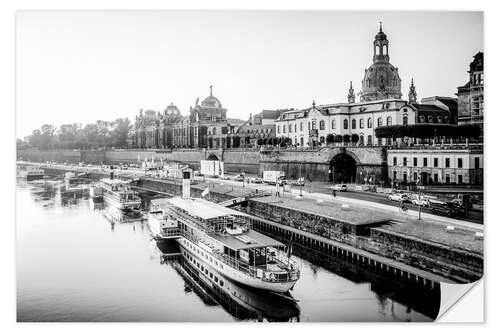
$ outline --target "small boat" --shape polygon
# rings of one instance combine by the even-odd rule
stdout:
[[[28,180],[26,181],[39,180],[44,179],[45,171],[38,166],[34,165],[24,164],[19,163],[17,166],[17,173],[19,177]]]
[[[166,214],[165,215],[166,199],[162,198],[163,199],[153,199],[151,202],[150,209],[148,215],[148,225],[153,236],[156,240],[167,239],[171,239],[180,237],[180,230],[177,221]]]
[[[132,190],[128,182],[110,177],[111,178],[102,179],[99,183],[98,187],[102,188],[103,196],[103,200],[106,205],[116,208],[120,210],[138,210],[141,204],[141,200],[137,192]]]

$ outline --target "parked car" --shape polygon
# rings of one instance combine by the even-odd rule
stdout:
[[[296,180],[291,182],[291,185],[300,186],[304,186],[305,184],[305,182],[304,177],[301,177]]]
[[[428,200],[427,200],[423,198],[416,198],[411,200],[411,203],[418,206],[427,207],[429,204]]]
[[[250,177],[250,182],[252,183],[259,184],[263,183],[263,179],[259,177],[252,177],[251,179]]]
[[[228,175],[224,174],[225,175],[220,176],[220,179],[225,180],[230,180],[231,179]]]
[[[336,184],[331,188],[334,190],[336,190],[342,192],[347,192],[347,185],[345,184]]]
[[[431,210],[433,214],[444,215],[444,216],[453,217],[459,214],[460,213],[452,202],[440,202],[436,200],[432,200],[434,201],[429,201],[429,207]]]
[[[403,193],[391,193],[388,197],[389,200],[394,201],[401,201],[405,202],[409,201],[409,196]]]
[[[244,181],[244,177],[245,178],[243,174],[240,174],[236,175],[233,179],[233,180],[238,181]]]

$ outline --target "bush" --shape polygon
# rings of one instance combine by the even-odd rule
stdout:
[[[339,143],[342,142],[342,136],[340,135],[335,135],[334,137],[334,141],[335,143]]]
[[[333,143],[334,141],[334,135],[332,134],[328,134],[326,137],[326,143]]]
[[[358,142],[360,138],[359,139],[359,135],[355,134],[352,134],[351,138],[351,142],[356,143]]]
[[[343,137],[343,142],[348,143],[350,142],[351,138],[351,136],[347,134],[346,133]]]
[[[423,139],[443,136],[448,137],[478,138],[481,134],[481,130],[479,126],[470,124],[466,125],[434,124],[415,124],[404,126],[405,125],[382,126],[375,129],[375,135],[379,138],[400,138],[404,137],[419,138]]]

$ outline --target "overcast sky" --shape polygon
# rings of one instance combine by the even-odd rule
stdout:
[[[111,120],[121,117],[135,118],[141,108],[162,111],[172,101],[185,115],[198,96],[201,100],[209,95],[209,86],[214,85],[214,94],[228,110],[228,117],[247,119],[250,113],[254,114],[266,109],[310,106],[313,99],[319,104],[346,102],[349,81],[353,81],[355,92],[360,91],[364,70],[372,64],[373,40],[381,20],[389,41],[390,62],[398,68],[402,83],[403,98],[407,98],[410,80],[414,77],[418,98],[435,95],[454,96],[457,87],[468,80],[467,70],[474,54],[483,50],[483,14],[478,12],[349,12],[329,11],[30,11],[17,14],[17,137],[24,137],[43,124],[90,123],[98,119]]]

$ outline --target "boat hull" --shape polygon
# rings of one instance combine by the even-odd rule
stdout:
[[[227,278],[233,281],[254,289],[270,291],[280,293],[285,293],[292,289],[297,280],[282,282],[276,282],[264,281],[261,279],[253,277],[220,261],[210,253],[193,242],[186,238],[182,237],[177,240],[182,250],[187,252],[197,259],[223,275]]]

